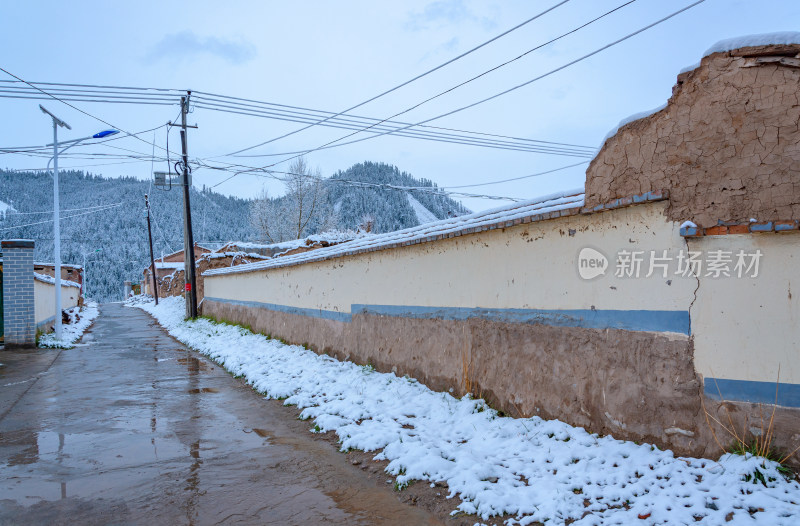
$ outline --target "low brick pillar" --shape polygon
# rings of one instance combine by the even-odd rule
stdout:
[[[35,346],[36,325],[35,321],[33,264],[34,240],[3,240],[2,244],[3,262],[3,314],[5,349]]]

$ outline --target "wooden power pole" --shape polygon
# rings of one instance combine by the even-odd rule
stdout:
[[[155,304],[158,305],[158,288],[157,275],[154,260],[151,226],[150,215],[150,209],[148,195],[145,193],[146,212],[148,232],[151,266],[151,274],[153,286],[153,292],[155,300]]]
[[[188,161],[187,132],[187,124],[186,120],[189,108],[190,90],[185,97],[181,97],[181,130],[182,162],[182,180],[184,192],[184,246],[185,268],[185,284],[186,316],[193,319],[197,317],[197,301],[194,246],[190,204],[190,169]]]

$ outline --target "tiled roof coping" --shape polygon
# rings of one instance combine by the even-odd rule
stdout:
[[[583,189],[560,193],[468,215],[425,224],[403,230],[377,235],[307,252],[234,267],[215,269],[204,272],[203,276],[223,275],[289,267],[314,262],[321,262],[343,257],[425,243],[519,225],[581,214],[590,214],[640,204],[668,199],[669,192],[665,190],[617,199],[609,203],[588,209],[584,205]]]
[[[704,228],[698,227],[685,227],[680,229],[680,236],[695,238],[733,234],[745,234],[779,232],[791,232],[800,230],[800,223],[796,220],[782,220],[780,221],[754,222],[721,222],[716,226]]]

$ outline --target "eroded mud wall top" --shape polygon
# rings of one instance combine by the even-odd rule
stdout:
[[[720,221],[747,221],[752,217],[759,221],[800,219],[800,63],[800,44],[743,48],[704,57],[696,69],[680,74],[667,107],[649,116],[625,125],[609,138],[586,172],[586,206],[591,207],[621,197],[664,189],[670,189],[670,204],[666,211],[668,218],[677,221],[691,220],[703,227],[716,225]]]

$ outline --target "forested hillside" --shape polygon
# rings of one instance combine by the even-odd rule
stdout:
[[[149,263],[146,222],[144,214],[144,195],[149,192],[153,219],[153,240],[156,257],[183,249],[182,194],[178,186],[169,191],[156,190],[149,182],[129,177],[105,178],[78,171],[60,172],[60,192],[62,262],[80,265],[87,261],[88,295],[100,301],[114,301],[122,299],[124,280],[139,281],[142,271]],[[356,229],[367,216],[373,218],[373,232],[385,232],[415,226],[420,223],[469,212],[461,204],[441,193],[431,181],[417,179],[391,165],[365,161],[324,180],[326,208],[336,210],[334,222],[328,225],[340,230]],[[10,172],[0,170],[0,201],[12,206],[4,219],[0,215],[0,239],[23,238],[36,240],[35,260],[45,262],[53,262],[52,181],[51,175],[35,172]],[[252,201],[192,188],[191,200],[195,242],[215,248],[228,240],[257,241],[261,239],[258,231],[251,223]],[[420,190],[400,190],[377,185],[424,188]],[[115,204],[120,206],[99,211],[88,208]]]
[[[89,296],[101,301],[114,301],[122,299],[124,280],[139,281],[142,269],[149,264],[146,221],[144,214],[144,195],[149,191],[155,223],[153,227],[153,239],[156,256],[182,249],[182,197],[179,187],[165,192],[150,187],[149,182],[128,177],[116,178],[102,178],[76,171],[60,172],[60,193],[62,262],[82,265],[86,254]],[[36,240],[35,261],[53,262],[53,228],[52,217],[53,193],[52,176],[41,173],[0,171],[0,200],[13,205],[18,213],[9,213],[0,224],[0,238],[26,238]],[[193,188],[191,196],[195,240],[200,242],[229,240],[233,238],[252,239],[253,233],[248,221],[249,201]],[[100,211],[80,210],[100,205],[110,205],[123,203],[116,207]],[[31,225],[18,228],[10,228],[16,225]]]
[[[443,219],[451,215],[462,215],[470,212],[462,204],[441,193],[432,181],[424,179],[416,179],[406,172],[401,172],[397,167],[383,163],[365,162],[354,165],[346,170],[338,172],[328,180],[328,199],[337,212],[340,228],[353,229],[357,227],[365,216],[372,216],[374,220],[374,231],[382,233],[415,226],[430,219]],[[417,187],[421,190],[398,191],[392,188],[353,185],[350,181],[405,187]],[[424,207],[433,217],[418,217],[421,213],[416,213],[409,195]]]

